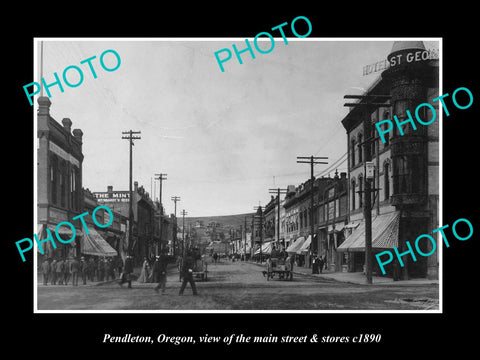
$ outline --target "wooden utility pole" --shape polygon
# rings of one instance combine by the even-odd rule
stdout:
[[[181,214],[183,219],[182,222],[182,233],[183,251],[183,257],[185,257],[186,253],[185,235],[185,215],[187,215],[187,212],[184,210],[182,210]]]
[[[314,183],[315,179],[314,174],[314,164],[328,164],[328,162],[317,161],[327,159],[329,157],[317,157],[313,156],[307,157],[301,157],[297,156],[297,163],[305,163],[310,164],[310,174],[311,172],[310,181],[310,229],[311,243],[313,243],[314,239]]]
[[[166,174],[161,173],[159,174],[155,174],[156,178],[154,179],[159,180],[159,201],[160,207],[159,205],[160,210],[159,223],[159,239],[158,248],[157,246],[158,252],[157,254],[158,256],[162,249],[162,221],[163,216],[162,195],[162,182],[163,180],[167,180],[166,176],[168,175]]]
[[[177,235],[177,201],[180,201],[180,197],[176,196],[171,197],[171,200],[174,201],[174,211],[175,221],[173,233],[172,239],[173,237],[173,255],[176,256],[176,245]]]
[[[123,131],[122,134],[129,136],[122,136],[122,139],[126,139],[129,140],[129,199],[129,229],[128,250],[128,255],[131,255],[132,250],[133,222],[133,200],[132,177],[132,148],[134,144],[132,140],[141,139],[141,136],[135,136],[132,134],[140,134],[140,131],[134,131],[131,130],[127,131]]]

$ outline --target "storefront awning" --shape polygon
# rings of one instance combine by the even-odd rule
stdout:
[[[301,247],[305,241],[305,237],[302,236],[302,237],[297,238],[294,242],[290,244],[286,250],[287,253],[296,253]]]
[[[262,254],[267,255],[271,254],[272,246],[272,242],[269,242],[262,244],[261,250]],[[255,251],[254,255],[259,255],[260,253],[260,247]]]
[[[81,253],[86,255],[103,256],[109,257],[117,255],[117,251],[111,247],[103,237],[92,227],[89,230],[89,234],[83,233],[83,237],[81,243]]]
[[[305,240],[301,246],[296,252],[298,254],[304,254],[308,252],[310,247],[311,241],[311,236],[310,234],[306,240]]]
[[[73,232],[70,227],[66,226],[62,226],[58,228],[58,233],[61,238],[65,241],[71,240],[73,236]],[[69,244],[73,247],[77,246],[76,245],[76,239],[83,234],[77,229],[76,229],[75,234],[75,239],[68,243]],[[57,240],[55,232],[56,226],[48,224],[47,226],[51,233],[55,241]]]
[[[398,234],[399,228],[400,214],[398,211],[390,213],[379,215],[372,219],[372,249],[375,250],[391,249],[398,246]],[[337,251],[343,251],[358,252],[365,251],[365,223],[363,220],[359,225],[357,229],[356,228],[337,249]]]

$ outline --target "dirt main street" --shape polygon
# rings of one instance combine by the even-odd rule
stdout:
[[[38,310],[171,310],[175,311],[190,310],[363,310],[438,310],[439,285],[431,284],[409,284],[400,286],[396,284],[368,285],[351,284],[312,276],[295,274],[293,281],[274,280],[268,281],[262,274],[263,267],[250,263],[224,261],[220,263],[209,265],[208,281],[196,281],[199,296],[193,296],[188,284],[183,296],[178,295],[180,285],[178,271],[174,270],[168,275],[167,289],[164,295],[156,293],[153,288],[156,284],[132,282],[133,288],[121,287],[115,282],[81,285],[74,287],[70,285],[64,286],[38,285]]]

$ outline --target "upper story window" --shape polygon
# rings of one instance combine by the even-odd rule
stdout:
[[[390,132],[386,132],[388,133],[383,133],[384,139],[385,140],[384,147],[389,146],[390,134]],[[385,120],[387,119],[392,121],[391,116],[389,111],[385,111],[383,114],[383,119],[381,120]],[[384,123],[386,124],[383,124],[383,130],[386,131],[387,129],[388,123]]]
[[[363,161],[362,146],[363,137],[362,134],[359,134],[358,137],[358,160],[360,164]]]
[[[57,192],[58,164],[58,160],[56,156],[52,155],[50,159],[51,159],[50,164],[50,190],[51,200],[52,204],[57,204]]]
[[[351,141],[351,149],[350,147],[351,153],[351,167],[354,167],[355,165],[355,139],[354,137]]]
[[[356,205],[355,203],[356,197],[356,192],[355,194],[356,188],[356,186],[355,179],[352,179],[351,184],[351,209],[354,210]]]

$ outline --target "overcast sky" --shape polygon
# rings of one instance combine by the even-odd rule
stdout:
[[[385,59],[392,47],[393,40],[375,41],[319,41],[324,39],[290,39],[286,46],[282,38],[276,39],[274,50],[267,54],[256,53],[253,60],[248,52],[242,54],[243,64],[239,64],[234,55],[230,61],[224,63],[225,72],[221,72],[213,53],[223,48],[231,48],[234,42],[240,50],[244,48],[244,37],[235,39],[172,41],[168,39],[83,41],[68,39],[43,42],[43,76],[47,83],[54,82],[54,71],[61,77],[65,66],[76,65],[83,69],[84,79],[80,86],[72,88],[65,85],[63,94],[56,86],[51,88],[51,114],[59,123],[65,117],[72,119],[73,127],[83,130],[83,186],[93,191],[106,191],[108,184],[116,190],[128,190],[129,151],[128,140],[122,140],[122,131],[141,131],[141,140],[135,140],[133,163],[134,179],[152,195],[152,179],[157,172],[169,174],[163,184],[163,203],[168,213],[173,212],[172,196],[181,196],[176,210],[186,209],[188,216],[224,215],[251,212],[257,204],[265,205],[270,199],[269,188],[300,184],[310,177],[309,164],[296,164],[296,156],[327,156],[329,164],[346,158],[346,133],[340,122],[347,113],[344,94],[362,94],[378,77],[379,73],[363,76],[363,66]],[[121,65],[115,72],[105,72],[99,64],[100,53],[108,49],[114,49],[121,57]],[[79,62],[94,55],[98,57],[92,62],[98,77],[94,80],[87,65]],[[340,162],[328,172],[333,176],[335,169],[347,172],[346,161]],[[115,58],[110,53],[104,57],[108,67],[115,65]],[[316,165],[315,174],[319,175],[331,165]],[[437,43],[425,41],[426,48],[438,48]],[[68,71],[70,82],[75,83],[75,71]],[[260,46],[268,50],[269,42]],[[158,180],[155,194],[158,198]]]

